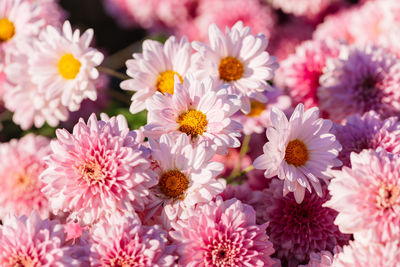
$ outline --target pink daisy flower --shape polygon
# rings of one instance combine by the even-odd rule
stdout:
[[[25,215],[29,215],[33,210],[37,210],[43,219],[49,217],[49,204],[47,199],[41,190],[45,185],[39,180],[39,176],[46,167],[43,158],[50,154],[50,140],[40,136],[36,136],[29,134],[18,140],[14,139],[9,142],[0,145],[0,156],[7,159],[0,162],[0,186],[2,189],[0,196],[0,218],[4,218],[7,213],[14,214],[18,216]]]
[[[358,153],[365,149],[373,149],[382,148],[391,153],[395,154],[400,153],[400,124],[397,117],[391,117],[382,121],[380,117],[375,111],[371,111],[361,116],[359,114],[347,117],[344,125],[334,124],[333,131],[338,141],[342,144],[342,149],[339,154],[338,158],[342,161],[344,166],[351,167],[350,160],[350,156],[351,152]]]
[[[287,89],[294,100],[296,104],[303,103],[307,109],[308,108],[318,106],[317,90],[319,86],[319,79],[322,74],[328,58],[334,58],[338,57],[340,48],[340,43],[331,39],[327,39],[322,41],[306,41],[297,47],[296,48],[296,53],[288,56],[280,65],[280,67],[276,73],[275,82],[281,87]]]
[[[294,15],[299,16],[304,16],[308,17],[312,19],[316,17],[324,11],[333,3],[338,0],[265,0],[275,8],[280,9],[285,13]]]
[[[320,178],[326,182],[331,178],[329,172],[331,167],[340,166],[341,162],[336,158],[341,148],[334,135],[329,132],[332,126],[332,121],[318,118],[319,112],[316,107],[304,111],[304,106],[300,103],[296,108],[289,120],[283,112],[277,108],[273,108],[271,112],[271,120],[272,126],[267,128],[266,134],[269,141],[263,147],[263,154],[254,160],[254,168],[265,170],[264,176],[268,179],[277,175],[284,182],[284,196],[289,192],[294,192],[295,198],[298,203],[302,202],[306,188],[311,192],[311,184],[319,196],[322,197],[322,191],[320,183]]]
[[[183,78],[186,74],[191,65],[191,61],[192,49],[190,44],[185,37],[179,40],[173,36],[167,39],[164,45],[156,41],[150,40],[143,41],[143,50],[141,54],[137,53],[133,54],[133,59],[127,61],[127,74],[133,78],[122,82],[121,89],[137,92],[132,97],[132,103],[130,107],[130,113],[136,113],[145,109],[145,104],[146,100],[151,98],[157,91],[166,94],[174,95],[174,75],[178,76],[181,83],[183,82]]]
[[[321,110],[327,112],[333,120],[340,122],[348,116],[354,114],[362,114],[370,110],[374,110],[384,117],[395,116],[400,115],[400,76],[399,74],[400,62],[396,56],[381,48],[370,45],[367,45],[362,47],[354,46],[342,48],[339,58],[328,60],[323,74],[320,79],[320,86],[318,89],[318,97]]]
[[[79,247],[70,247],[66,245],[62,226],[56,221],[46,220],[42,221],[37,213],[33,213],[28,217],[24,216],[20,217],[10,216],[3,220],[3,225],[0,225],[0,265],[4,267],[27,266],[80,266],[78,260],[73,258],[74,253],[78,253]]]
[[[378,152],[371,150],[363,150],[360,154],[352,153],[350,157],[352,169],[345,167],[340,171],[333,171],[335,178],[330,181],[329,190],[332,196],[331,200],[326,203],[326,206],[334,209],[339,212],[335,222],[343,233],[354,233],[355,237],[382,242],[387,242],[400,239],[400,182],[398,178],[400,174],[400,154],[390,154],[381,148]]]
[[[243,23],[239,21],[231,28],[226,28],[225,35],[217,25],[213,24],[209,26],[209,38],[210,46],[200,42],[193,42],[193,48],[198,51],[193,57],[193,70],[195,71],[197,78],[203,79],[210,76],[215,80],[218,85],[226,84],[230,86],[230,92],[239,96],[242,103],[241,108],[245,113],[250,112],[250,97],[257,99],[262,102],[268,101],[261,92],[271,88],[267,81],[273,78],[275,69],[278,67],[275,57],[270,56],[266,51],[268,41],[262,34],[252,35],[250,27],[244,27]]]
[[[171,237],[175,240],[177,247],[177,252],[180,256],[179,263],[182,266],[271,266],[275,263],[271,260],[271,254],[275,251],[265,232],[267,224],[257,225],[255,221],[255,212],[250,206],[243,204],[238,200],[234,199],[228,200],[224,202],[221,198],[217,198],[215,202],[200,206],[193,210],[193,214],[185,220],[181,220],[173,224],[174,230],[170,232]]]
[[[229,147],[239,147],[240,143],[238,139],[240,135],[241,125],[230,117],[240,108],[240,101],[233,95],[228,94],[226,88],[221,88],[215,87],[214,81],[210,78],[200,81],[190,75],[184,78],[182,85],[176,75],[174,93],[173,95],[157,93],[150,99],[146,103],[148,111],[147,125],[145,127],[145,135],[155,139],[165,133],[169,133],[178,136],[183,133],[189,136],[193,144],[198,144],[205,141],[218,147],[217,153],[224,155]]]
[[[187,135],[181,134],[175,141],[170,135],[166,134],[160,137],[159,142],[149,138],[149,142],[153,164],[153,169],[158,175],[158,184],[151,189],[153,193],[153,198],[148,207],[147,218],[143,221],[146,221],[154,214],[158,215],[160,207],[162,210],[161,214],[165,227],[169,228],[169,222],[181,218],[187,218],[188,209],[199,203],[207,203],[224,190],[224,184],[219,182],[214,178],[223,170],[223,164],[211,161],[215,153],[215,148],[202,143],[193,148]]]
[[[96,225],[92,230],[91,238],[90,259],[91,266],[95,267],[110,266],[132,266],[155,267],[163,267],[174,266],[175,258],[172,254],[176,246],[168,245],[167,233],[157,225],[151,226],[142,226],[139,220],[125,218],[121,218],[117,223],[103,222]]]
[[[41,175],[41,180],[47,185],[42,190],[50,200],[50,205],[55,213],[60,211],[71,212],[70,218],[90,224],[114,213],[123,214],[143,210],[150,193],[149,188],[155,185],[157,181],[149,168],[150,164],[149,160],[142,150],[139,144],[135,142],[136,134],[129,130],[125,118],[121,115],[109,119],[103,116],[101,120],[97,120],[93,113],[86,125],[82,119],[75,126],[71,135],[66,129],[56,131],[57,139],[53,141],[51,145],[53,153],[45,161],[48,167]]]
[[[323,186],[323,197],[319,197],[314,194],[306,193],[304,200],[301,204],[297,203],[293,195],[282,196],[283,181],[273,180],[268,189],[264,190],[264,206],[258,206],[256,211],[263,215],[264,219],[269,222],[267,232],[276,251],[275,255],[285,264],[289,266],[295,266],[309,262],[309,253],[318,253],[324,251],[332,252],[337,245],[341,246],[347,244],[350,235],[342,234],[334,223],[337,213],[335,210],[322,206],[330,198],[327,188]]]

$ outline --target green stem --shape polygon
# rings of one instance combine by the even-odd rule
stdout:
[[[242,161],[244,157],[247,153],[249,148],[250,138],[251,140],[251,135],[246,135],[244,138],[241,149],[239,154],[239,158],[233,170],[230,175],[227,179],[228,183],[232,181],[241,175],[241,167]]]
[[[96,68],[101,72],[111,76],[117,78],[121,80],[125,80],[130,79],[132,78],[122,73],[116,71],[112,69],[105,67],[100,66]]]

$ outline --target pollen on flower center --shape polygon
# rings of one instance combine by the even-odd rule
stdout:
[[[157,79],[156,86],[158,91],[164,94],[167,93],[173,95],[174,91],[174,77],[176,74],[179,78],[181,83],[183,83],[183,79],[177,72],[170,70],[169,71],[165,71],[161,73]]]
[[[11,258],[8,266],[17,267],[32,267],[37,266],[35,262],[28,256],[24,255],[20,256],[21,255],[17,255],[13,257],[11,257]]]
[[[71,54],[70,53],[62,56],[58,63],[58,69],[61,76],[65,79],[75,79],[79,72],[81,67],[81,62],[77,59]]]
[[[189,182],[185,175],[179,171],[175,170],[171,170],[167,172],[162,174],[158,184],[159,188],[163,194],[171,198],[177,198],[182,196],[184,192],[188,189],[189,183]]]
[[[9,20],[5,18],[1,19],[0,20],[0,41],[3,42],[9,41],[15,34],[15,28],[14,23]]]
[[[242,77],[244,70],[243,64],[237,59],[233,57],[229,57],[224,58],[220,61],[219,70],[219,75],[220,79],[229,82],[238,80]]]
[[[400,197],[399,199],[400,194],[400,190],[398,186],[396,185],[388,185],[382,184],[378,191],[377,202],[378,207],[382,208],[387,209],[391,208],[396,205],[400,205]]]
[[[265,109],[266,108],[264,104],[258,101],[254,100],[252,100],[251,103],[251,109],[249,113],[246,115],[252,117],[256,117],[260,116]]]
[[[86,182],[90,184],[94,184],[104,182],[104,174],[103,174],[101,165],[96,161],[89,161],[79,166],[79,169],[81,173],[82,177]]]
[[[19,173],[15,175],[15,178],[13,182],[14,182],[14,186],[19,189],[26,190],[24,189],[28,188],[32,181],[30,176],[24,173]]]
[[[127,255],[126,254],[124,258],[120,256],[117,258],[110,260],[109,265],[111,267],[127,267],[134,266],[135,262],[134,259],[126,259]]]
[[[183,113],[178,117],[177,122],[180,126],[179,131],[183,132],[193,137],[197,137],[198,135],[202,135],[206,130],[208,123],[206,115],[200,111],[199,111],[191,109],[184,113]]]
[[[290,141],[287,146],[285,152],[285,159],[287,163],[296,166],[296,167],[304,165],[307,162],[308,158],[308,151],[306,145],[301,141],[297,139]]]

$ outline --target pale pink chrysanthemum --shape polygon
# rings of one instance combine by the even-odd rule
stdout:
[[[339,122],[343,120],[348,116],[354,114],[362,114],[370,110],[374,110],[384,117],[395,116],[400,115],[400,61],[395,55],[390,53],[384,49],[370,45],[361,46],[343,47],[338,58],[328,60],[323,74],[320,78],[320,86],[318,89],[318,94],[319,106],[321,110],[327,112],[334,121]]]
[[[228,148],[239,147],[240,143],[238,139],[240,135],[241,125],[236,121],[231,119],[232,115],[240,108],[240,102],[234,95],[228,94],[226,88],[216,87],[215,81],[210,78],[203,80],[197,80],[191,75],[184,78],[183,84],[181,84],[177,76],[175,76],[175,86],[173,95],[164,95],[158,92],[150,99],[146,103],[148,111],[147,125],[145,127],[145,135],[156,139],[164,133],[169,133],[175,136],[179,136],[183,133],[189,136],[193,144],[198,144],[205,141],[218,147],[217,153],[225,154]]]
[[[399,266],[400,258],[400,250],[399,241],[391,242],[384,244],[377,243],[365,244],[355,241],[351,241],[349,246],[343,246],[343,252],[337,254],[331,266],[340,267],[357,267],[374,266],[397,267]]]
[[[325,250],[317,253],[315,252],[311,252],[309,257],[310,259],[307,265],[300,265],[297,267],[329,267],[333,266],[333,261],[337,258],[339,253],[343,251],[342,247],[338,246],[337,246],[333,249],[333,253]]]
[[[91,231],[90,266],[97,267],[108,266],[112,267],[125,266],[164,267],[173,266],[176,258],[173,254],[175,247],[174,245],[169,245],[166,232],[158,225],[150,226],[142,226],[139,220],[130,218],[122,218],[115,222],[111,222],[105,221],[95,225]]]
[[[190,217],[185,220],[181,220],[173,224],[174,230],[169,233],[174,240],[177,247],[177,252],[180,256],[179,263],[182,266],[257,266],[272,266],[274,262],[271,259],[274,250],[265,232],[267,224],[257,225],[255,221],[255,213],[252,207],[242,203],[236,199],[231,199],[224,202],[219,196],[215,201],[196,207]]]
[[[158,184],[150,189],[153,193],[151,202],[147,207],[145,222],[154,214],[158,215],[160,210],[162,219],[166,228],[168,228],[171,221],[187,217],[188,210],[195,205],[199,203],[207,203],[224,190],[224,185],[215,179],[222,170],[224,166],[220,163],[211,161],[215,153],[215,148],[202,143],[195,147],[193,147],[188,136],[182,133],[176,140],[166,133],[157,141],[149,138],[149,144],[151,152],[151,157],[153,161],[152,167],[158,175]]]
[[[281,9],[284,13],[291,14],[298,16],[304,16],[312,19],[316,17],[324,11],[333,3],[338,0],[265,0],[270,4],[277,9]]]
[[[352,153],[350,157],[352,168],[343,167],[341,171],[333,171],[335,178],[330,181],[329,190],[332,196],[331,200],[325,205],[339,212],[335,222],[343,233],[352,233],[356,236],[375,241],[386,242],[399,239],[400,235],[400,182],[398,178],[400,174],[400,154],[391,154],[382,149],[377,151],[373,150],[363,150],[360,154]]]
[[[59,0],[27,0],[32,3],[39,9],[39,13],[41,18],[44,19],[46,25],[50,25],[57,26],[57,27],[62,26],[62,22],[66,19],[67,15],[65,10],[63,10],[59,4]]]
[[[0,186],[2,190],[0,194],[0,218],[4,218],[9,213],[19,216],[26,215],[28,216],[33,210],[37,210],[42,218],[48,218],[50,210],[48,201],[44,194],[40,191],[45,185],[39,180],[39,176],[46,168],[44,161],[44,157],[50,154],[50,140],[44,137],[29,134],[18,140],[14,139],[7,143],[0,144],[0,157],[7,160],[0,161]]]
[[[358,115],[354,115],[347,117],[344,125],[338,124],[334,124],[333,131],[337,139],[342,144],[342,149],[339,154],[338,158],[342,161],[344,166],[351,167],[350,160],[350,156],[351,152],[358,153],[365,149],[373,149],[382,148],[391,153],[395,154],[400,153],[400,124],[397,117],[393,117],[383,120],[380,117],[375,111],[370,111],[362,116]]]
[[[328,58],[334,58],[338,57],[341,44],[333,39],[305,41],[296,48],[296,53],[288,56],[285,60],[280,63],[280,68],[276,71],[275,82],[281,87],[287,89],[296,104],[303,103],[307,109],[308,108],[318,106],[317,90],[319,86],[319,79],[322,74]]]
[[[223,0],[204,0],[198,1],[198,5],[196,9],[196,17],[178,25],[176,30],[180,36],[186,35],[191,40],[202,41],[206,42],[208,39],[208,28],[213,22],[222,29],[234,26],[235,23],[240,20],[246,25],[251,27],[255,32],[264,34],[267,38],[271,37],[275,25],[276,17],[272,10],[269,6],[261,4],[258,0],[243,1],[241,0],[233,0],[229,1]]]
[[[81,119],[75,126],[71,135],[66,129],[56,131],[57,140],[52,141],[51,146],[54,153],[44,160],[49,167],[41,174],[41,179],[46,185],[42,191],[46,194],[55,213],[60,211],[71,212],[70,218],[79,220],[86,224],[93,223],[113,213],[131,213],[135,210],[143,210],[150,193],[149,188],[157,183],[154,175],[150,169],[150,161],[141,149],[140,144],[135,142],[136,134],[129,130],[126,120],[122,115],[108,119],[104,116],[98,121],[94,113],[86,123]]]
[[[41,220],[39,214],[34,212],[28,217],[24,216],[20,217],[12,216],[7,216],[3,221],[3,225],[0,225],[0,265],[3,267],[28,266],[79,266],[79,260],[73,257],[80,248],[67,246],[65,243],[65,239],[62,225],[57,221]]]
[[[146,109],[146,100],[151,98],[157,91],[166,94],[174,95],[174,76],[178,76],[181,83],[183,82],[183,78],[191,66],[192,49],[190,44],[185,37],[180,40],[172,36],[166,40],[164,45],[159,42],[152,40],[147,40],[143,42],[143,52],[133,54],[133,59],[126,61],[127,73],[132,79],[121,82],[121,88],[125,90],[134,91],[135,93],[132,97],[132,102],[130,108],[130,113],[136,113]]]
[[[229,85],[230,93],[237,94],[242,103],[240,108],[246,113],[250,112],[250,97],[257,99],[263,103],[267,100],[262,93],[266,90],[272,88],[266,81],[273,78],[275,69],[278,67],[275,57],[270,56],[266,50],[268,41],[262,34],[252,35],[250,27],[245,27],[240,20],[231,28],[226,28],[225,33],[215,24],[210,25],[209,30],[209,40],[210,46],[200,42],[193,42],[193,48],[198,51],[193,56],[193,70],[197,78],[202,79],[211,76],[219,86],[223,84]]]
[[[309,262],[309,254],[313,252],[318,253],[326,250],[332,252],[337,245],[341,246],[348,243],[350,235],[342,234],[334,223],[337,213],[335,210],[322,206],[330,198],[326,186],[322,187],[323,197],[319,197],[314,194],[307,192],[302,203],[298,204],[292,195],[282,196],[283,181],[273,180],[270,184],[269,188],[264,190],[264,205],[260,205],[256,206],[256,212],[260,213],[259,217],[263,214],[264,221],[268,221],[269,225],[267,231],[271,241],[274,245],[276,252],[275,256],[281,259],[282,262],[290,266],[297,266],[297,264],[303,264]]]
[[[304,105],[299,103],[289,120],[283,112],[277,108],[273,108],[271,112],[271,120],[272,126],[267,128],[266,132],[268,141],[263,148],[263,154],[254,160],[253,166],[257,169],[265,170],[264,177],[271,178],[277,175],[282,180],[284,180],[284,196],[289,192],[294,192],[295,198],[298,203],[301,203],[304,197],[305,189],[311,192],[311,184],[319,197],[323,196],[320,183],[320,178],[326,182],[331,178],[329,172],[332,167],[340,166],[341,162],[337,158],[339,152],[341,148],[334,135],[330,133],[332,122],[318,117],[320,111],[315,107],[304,111]]]

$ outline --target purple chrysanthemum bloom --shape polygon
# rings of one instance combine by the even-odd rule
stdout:
[[[338,59],[328,59],[324,73],[320,79],[320,86],[318,89],[318,97],[321,110],[327,112],[334,121],[339,122],[345,119],[347,116],[355,114],[363,114],[368,111],[374,110],[384,117],[400,115],[400,60],[394,55],[382,48],[371,45],[359,46],[342,47],[340,54]]]
[[[400,153],[400,123],[398,122],[396,117],[391,117],[387,119],[383,120],[380,117],[376,112],[370,111],[362,116],[358,115],[348,116],[345,125],[335,124],[333,128],[335,136],[342,146],[342,149],[339,153],[338,158],[343,162],[343,166],[351,167],[350,160],[350,156],[351,152],[358,153],[365,149],[376,149],[380,147],[391,153]]]

